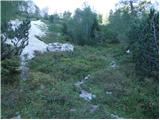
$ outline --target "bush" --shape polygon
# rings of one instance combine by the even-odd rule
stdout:
[[[109,29],[111,28],[104,26],[99,27],[101,28],[101,34],[103,35],[103,39],[104,38],[106,43],[119,43],[120,42],[118,38],[117,40],[117,34],[111,30]]]
[[[31,20],[27,19],[25,21],[16,28],[14,29],[16,30],[11,29],[9,24],[7,23],[3,24],[2,27],[1,44],[1,49],[2,47],[1,54],[2,54],[1,58],[4,59],[8,58],[13,55],[19,55],[21,54],[23,49],[28,45],[28,38],[29,32],[28,32],[30,28],[30,21]],[[12,46],[6,44],[7,39],[10,39],[10,41],[12,44]]]
[[[159,35],[159,28],[158,30],[159,23],[158,21],[159,13],[154,10],[150,10],[150,13],[146,15],[148,17],[141,19],[143,20],[139,20],[139,25],[135,24],[133,28],[131,30],[129,36],[130,34],[131,41],[130,43],[131,49],[133,52],[133,57],[136,64],[136,69],[138,73],[139,74],[146,77],[146,76],[151,77],[151,76],[156,78],[158,81],[159,67],[159,58],[158,60],[159,54],[159,45],[158,47],[159,41],[158,43]]]
[[[15,56],[9,59],[6,59],[2,61],[1,62],[1,77],[2,83],[9,84],[7,83],[12,83],[19,80],[19,75],[20,71],[19,66],[19,62],[18,57]]]
[[[74,43],[81,45],[92,45],[97,43],[96,38],[95,40],[96,31],[98,31],[99,30],[98,25],[97,14],[93,12],[92,12],[90,7],[85,7],[83,10],[79,9],[78,8],[75,12],[75,14],[72,19],[68,20],[67,23],[63,23],[63,33],[68,35],[72,38]]]

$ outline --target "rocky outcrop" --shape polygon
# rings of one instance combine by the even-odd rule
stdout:
[[[68,43],[64,43],[64,44],[56,42],[54,43],[49,43],[46,49],[48,50],[46,51],[52,51],[50,52],[59,51],[73,51],[74,50],[74,46]]]

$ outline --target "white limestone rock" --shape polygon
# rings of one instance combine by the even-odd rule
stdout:
[[[47,51],[55,52],[56,51],[73,51],[74,47],[74,46],[68,43],[63,44],[58,42],[54,42],[56,43],[49,43],[47,47]]]
[[[96,96],[91,93],[88,92],[84,90],[81,90],[80,97],[87,101],[89,101],[96,97]]]
[[[128,55],[130,52],[129,48],[126,52]]]

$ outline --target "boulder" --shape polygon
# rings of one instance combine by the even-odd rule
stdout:
[[[50,52],[59,51],[73,51],[74,47],[74,46],[68,43],[63,44],[61,43],[56,42],[54,43],[49,43],[47,47],[47,51],[52,51]]]
[[[129,48],[126,52],[128,55],[130,52]]]

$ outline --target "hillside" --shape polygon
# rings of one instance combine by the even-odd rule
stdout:
[[[140,71],[136,70],[137,64],[134,59],[140,54],[134,54],[139,52],[136,48],[134,43],[130,44],[129,42],[125,41],[127,32],[125,31],[113,33],[108,27],[113,27],[112,22],[107,26],[95,22],[95,13],[92,13],[88,7],[83,10],[76,10],[80,13],[82,20],[78,19],[78,14],[72,17],[55,18],[50,16],[48,19],[41,17],[37,20],[33,16],[30,19],[30,27],[28,27],[28,44],[23,49],[20,55],[15,54],[10,57],[2,59],[2,70],[1,99],[1,118],[14,119],[22,118],[25,119],[72,119],[121,119],[137,119],[158,118],[159,112],[159,105],[158,104],[159,98],[157,74],[156,68],[152,68],[154,74],[148,74],[139,68]],[[23,17],[21,15],[13,19],[11,26],[18,29],[20,25],[15,24],[18,18],[21,22]],[[8,48],[13,47],[16,40],[17,39],[14,38],[8,39],[6,43]],[[88,26],[93,23],[91,31],[83,27],[87,24]],[[115,21],[114,14],[110,20]],[[136,45],[142,46],[139,41]],[[124,38],[124,41],[118,40]],[[147,48],[143,50],[148,52]],[[89,13],[89,17],[85,16]],[[140,65],[144,65],[143,61]],[[149,71],[149,66],[146,62]],[[155,56],[151,57],[158,57],[154,54]]]

